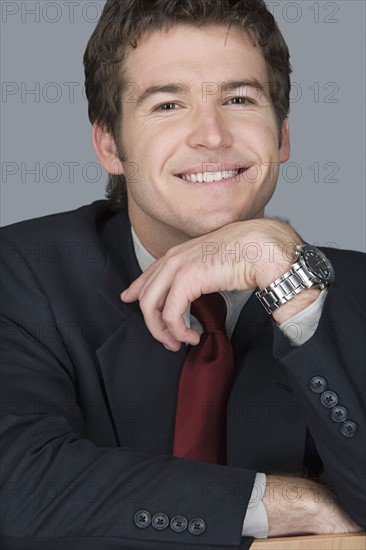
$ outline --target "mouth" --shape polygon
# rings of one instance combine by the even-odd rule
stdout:
[[[239,176],[246,171],[250,167],[244,167],[236,170],[218,171],[201,172],[189,174],[188,173],[176,174],[176,177],[192,183],[207,183],[239,181]]]

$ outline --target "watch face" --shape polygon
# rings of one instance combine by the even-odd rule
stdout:
[[[303,257],[307,266],[313,274],[317,277],[323,282],[328,284],[334,281],[334,269],[331,263],[328,259],[320,250],[315,247],[309,245],[305,245],[302,250]]]

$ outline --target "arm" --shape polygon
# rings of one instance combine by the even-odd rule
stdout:
[[[364,510],[366,506],[366,480],[365,461],[366,435],[365,430],[366,416],[365,391],[366,381],[364,365],[366,353],[365,346],[365,311],[364,307],[365,277],[364,255],[359,253],[339,252],[330,249],[326,251],[334,265],[336,273],[336,279],[327,292],[318,326],[312,337],[298,348],[292,346],[276,326],[275,330],[274,353],[284,367],[297,397],[306,416],[308,426],[323,464],[323,471],[319,479],[336,494],[343,509],[356,522],[365,527],[366,520]],[[336,420],[331,416],[337,412],[330,403],[324,404],[327,390],[334,392],[339,405],[346,409],[347,420],[354,422],[357,429],[348,437],[341,432],[346,427],[340,418]],[[313,377],[321,377],[327,385],[315,392],[311,387],[310,382]]]
[[[263,497],[263,501],[268,517],[269,530],[268,537],[314,534],[361,532],[363,529],[346,514],[340,506],[334,494],[324,486],[307,479],[291,476],[272,475],[267,477],[266,490]]]
[[[282,343],[275,342],[275,353],[286,369],[307,417],[307,422],[324,465],[324,474],[321,481],[330,484],[341,504],[353,520],[363,525],[365,520],[361,512],[365,503],[364,454],[365,442],[365,404],[360,388],[365,387],[364,372],[360,365],[364,360],[364,311],[357,303],[357,297],[354,293],[350,302],[347,289],[354,289],[357,281],[350,281],[349,271],[342,275],[336,264],[336,282],[329,291],[319,327],[312,338],[297,349],[290,346],[286,337],[282,335]],[[134,282],[122,296],[127,302],[139,298],[146,322],[153,335],[172,349],[178,349],[181,341],[189,341],[192,345],[198,341],[197,336],[183,325],[181,315],[189,303],[201,294],[221,290],[263,288],[288,270],[293,260],[283,258],[282,250],[288,250],[288,244],[302,242],[288,225],[268,220],[255,220],[231,225],[172,249],[147,272]],[[319,368],[323,369],[333,389],[335,381],[341,385],[344,402],[351,403],[353,416],[359,418],[359,433],[353,444],[339,433],[339,426],[329,418],[329,409],[319,406],[319,399],[309,387],[310,378],[319,374]],[[317,298],[319,291],[311,289],[302,293],[280,308],[276,320],[281,323],[306,308]],[[238,242],[243,248],[247,242],[259,243],[262,256],[256,263],[251,263],[243,256],[237,261],[229,254],[222,258],[222,248],[232,251]],[[268,261],[263,253],[266,244],[278,240],[280,255]],[[204,249],[208,242],[211,248],[210,262],[204,262]],[[333,298],[337,293],[337,314],[334,322]],[[277,327],[276,341],[281,341],[280,331]],[[345,329],[345,334],[340,338],[339,329]],[[365,286],[360,281],[357,287],[362,290]],[[364,264],[358,273],[364,272]]]
[[[82,339],[78,340],[73,357],[59,329],[47,296],[42,289],[42,282],[34,273],[35,265],[29,266],[15,250],[6,247],[2,266],[1,341],[1,472],[2,476],[1,547],[40,550],[54,548],[77,550],[87,547],[91,549],[149,549],[199,547],[247,548],[250,541],[240,542],[245,508],[253,486],[255,472],[187,461],[169,456],[154,456],[129,448],[113,446],[98,446],[86,432],[87,406],[82,403],[85,384],[77,365],[77,346],[86,346]],[[174,532],[170,526],[160,532],[150,524],[146,529],[139,528],[134,520],[136,511],[146,509],[152,516],[161,511],[171,519],[177,515],[184,515],[189,521],[196,517],[204,519],[207,529],[201,536],[192,535],[187,529],[181,533]],[[215,487],[240,485],[240,502],[225,501]],[[94,368],[93,359],[90,355],[90,369]]]
[[[247,533],[257,537],[308,534],[337,533],[357,532],[363,529],[352,520],[343,510],[334,494],[325,486],[307,479],[288,475],[284,476],[270,476],[263,476],[265,489],[261,487],[260,494],[263,498],[259,500],[257,491],[253,505],[249,504],[246,517]],[[295,347],[301,346],[313,336],[320,321],[327,290],[323,290],[318,299],[305,309],[285,321],[279,328],[286,337],[286,345],[289,351]],[[264,505],[264,517],[260,512],[259,504]],[[255,485],[259,489],[258,474]]]

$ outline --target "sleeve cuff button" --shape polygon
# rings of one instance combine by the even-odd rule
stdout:
[[[357,430],[357,426],[355,422],[351,421],[344,421],[340,426],[340,430],[343,436],[348,437],[348,438],[352,437],[356,434]]]
[[[311,390],[315,393],[321,393],[326,390],[327,386],[327,382],[326,379],[320,376],[316,376],[312,377],[309,383],[310,387]]]
[[[193,518],[189,523],[188,528],[189,532],[193,535],[199,535],[203,534],[206,529],[206,523],[200,518]]]
[[[169,519],[165,514],[161,513],[158,513],[153,516],[152,521],[152,525],[155,529],[159,530],[163,530],[167,528],[169,524]]]
[[[335,392],[331,391],[325,391],[321,396],[320,398],[321,402],[325,407],[330,408],[334,407],[337,405],[338,401],[338,396]]]
[[[134,522],[137,527],[142,528],[147,528],[151,523],[151,517],[149,513],[145,510],[140,510],[135,513],[134,518]]]
[[[340,405],[336,406],[334,406],[331,410],[331,417],[333,421],[338,422],[343,422],[347,420],[348,414],[348,412],[346,408]]]
[[[173,517],[170,523],[171,529],[176,532],[178,533],[182,532],[187,528],[188,524],[188,523],[187,519],[183,516],[177,516]]]

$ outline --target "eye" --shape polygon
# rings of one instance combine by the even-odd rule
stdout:
[[[227,101],[228,104],[237,105],[244,105],[255,104],[255,101],[247,97],[243,96],[239,96],[231,98]]]
[[[170,111],[175,110],[180,107],[179,106],[177,103],[171,102],[166,102],[159,105],[154,108],[154,111]]]

